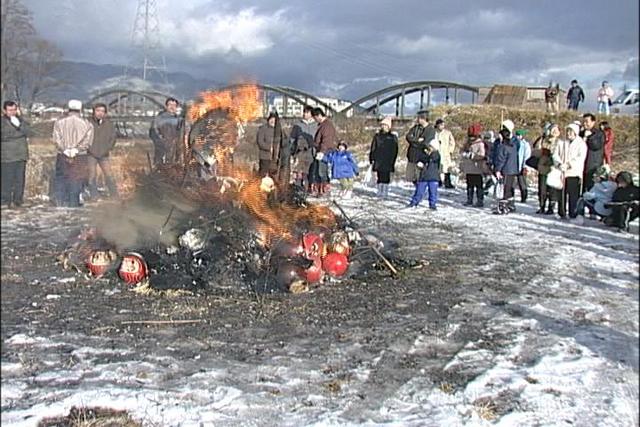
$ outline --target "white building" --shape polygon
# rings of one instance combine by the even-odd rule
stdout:
[[[269,107],[270,111],[276,111],[281,115],[286,116],[301,117],[303,112],[303,105],[290,98],[287,99],[286,112],[285,114],[284,96],[276,96]],[[351,105],[350,101],[327,97],[318,97],[319,100],[323,102],[337,112],[339,112]],[[324,106],[319,104],[314,99],[308,99],[308,104],[313,107],[319,107],[324,108]],[[352,109],[347,115],[349,117],[354,114]]]

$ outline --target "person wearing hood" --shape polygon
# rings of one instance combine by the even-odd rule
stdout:
[[[611,209],[604,206],[610,202],[617,187],[615,181],[609,179],[610,175],[610,169],[606,166],[602,166],[596,173],[594,177],[594,186],[582,195],[577,204],[577,218],[584,223],[585,207],[591,212],[590,219],[596,219],[596,214],[601,217],[606,217],[613,213]]]
[[[28,138],[33,135],[30,126],[20,116],[20,110],[18,104],[13,101],[5,101],[3,104],[3,111],[1,131],[1,141],[0,145],[1,155],[1,178],[0,182],[1,186],[1,202],[3,206],[8,206],[21,207],[23,204],[26,166],[29,155],[28,144]]]
[[[390,117],[386,117],[380,121],[380,129],[374,136],[371,145],[369,155],[369,161],[377,175],[377,193],[378,197],[387,198],[392,173],[395,172],[395,164],[398,152],[398,136],[393,132],[391,132],[392,121]]]
[[[463,206],[467,206],[484,207],[484,196],[482,176],[485,170],[486,158],[485,145],[480,136],[482,129],[481,124],[477,123],[468,127],[468,140],[463,147],[461,151],[461,155],[462,159],[461,164],[462,170],[466,177],[467,191],[467,199]],[[476,205],[473,204],[474,191],[476,195]]]
[[[452,189],[455,187],[451,179],[451,173],[454,168],[453,155],[455,148],[455,140],[451,131],[445,128],[445,123],[443,119],[437,119],[435,123],[436,137],[439,143],[438,151],[439,151],[441,158],[441,169],[440,186],[443,182],[445,188]]]
[[[616,177],[617,187],[612,197],[611,204],[605,205],[605,207],[611,208],[612,212],[605,220],[605,224],[616,227],[620,230],[628,230],[628,223],[639,217],[640,193],[640,189],[634,184],[632,174],[626,171],[622,171]]]
[[[518,130],[515,132],[516,143],[518,150],[518,168],[519,172],[517,177],[517,181],[520,192],[522,203],[526,203],[528,195],[528,184],[526,178],[527,172],[528,170],[525,163],[531,156],[531,147],[528,141],[524,137],[526,130]]]
[[[592,187],[593,183],[593,176],[596,172],[604,163],[604,158],[605,136],[604,132],[597,127],[596,118],[592,113],[583,114],[583,123],[584,129],[581,135],[587,146],[587,155],[585,162],[583,181],[583,193]]]
[[[552,156],[561,134],[559,126],[553,123],[545,127],[544,134],[534,144],[535,150],[539,150],[538,171],[538,186],[539,208],[536,213],[550,215],[554,215],[556,201],[555,200],[556,191],[551,187],[547,186],[547,177],[550,172],[553,165]]]
[[[338,180],[340,184],[340,197],[351,198],[352,194],[354,178],[359,175],[359,169],[356,161],[352,153],[348,149],[348,145],[344,142],[339,142],[337,150],[331,152],[322,159],[331,165],[332,177],[333,178]]]
[[[441,157],[438,150],[439,142],[434,137],[430,142],[425,149],[417,154],[416,158],[417,162],[416,165],[420,172],[414,193],[408,206],[409,208],[418,207],[428,190],[429,209],[433,210],[437,210],[438,192],[440,173],[439,175]]]
[[[518,150],[515,138],[512,138],[513,124],[511,121],[504,121],[500,133],[502,140],[497,149],[497,154],[494,167],[496,178],[499,180],[504,179],[504,192],[502,200],[507,201],[508,211],[515,212],[514,193],[514,187],[519,173],[518,162]]]
[[[561,218],[566,218],[567,212],[567,201],[569,218],[576,218],[577,202],[580,196],[581,182],[584,170],[584,166],[587,153],[587,145],[579,135],[579,126],[573,123],[566,126],[566,140],[562,140],[558,142],[552,156],[553,164],[562,172],[563,178],[563,188],[557,191],[558,209],[558,213]]]

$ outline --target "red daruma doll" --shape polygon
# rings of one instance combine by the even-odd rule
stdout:
[[[118,273],[121,279],[125,281],[128,284],[133,285],[139,283],[148,276],[148,267],[141,254],[131,252],[124,255]]]

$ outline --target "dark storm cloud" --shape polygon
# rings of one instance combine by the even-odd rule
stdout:
[[[361,85],[368,87],[410,80],[449,80],[472,84],[510,83],[523,84],[545,84],[551,79],[567,86],[569,78],[578,77],[589,89],[605,76],[614,76],[621,80],[637,81],[638,33],[638,1],[566,0],[510,1],[504,0],[444,1],[405,0],[382,2],[363,0],[319,0],[314,2],[273,0],[219,1],[196,0],[179,2],[158,0],[165,53],[169,68],[222,82],[242,77],[315,91],[344,93]],[[24,0],[34,12],[39,32],[59,44],[69,59],[106,63],[123,63],[129,56],[130,37],[136,2],[132,0],[64,0],[54,3],[47,0]]]

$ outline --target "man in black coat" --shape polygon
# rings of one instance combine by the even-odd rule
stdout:
[[[154,119],[149,130],[149,134],[154,146],[154,165],[179,162],[184,154],[184,144],[183,140],[184,134],[184,121],[183,117],[179,116],[177,111],[179,104],[178,100],[174,98],[168,98],[165,102],[165,110],[159,113]]]
[[[594,184],[593,176],[603,164],[604,160],[604,151],[605,137],[604,133],[596,124],[596,118],[592,113],[583,114],[583,123],[584,129],[581,136],[586,143],[588,150],[584,169],[582,194],[589,191]]]
[[[569,110],[573,110],[577,111],[578,109],[579,103],[584,101],[585,97],[583,89],[579,86],[577,80],[571,80],[571,86],[567,94],[567,105]]]
[[[411,128],[406,136],[406,139],[409,145],[407,151],[407,159],[406,180],[415,184],[417,182],[420,172],[416,165],[418,161],[417,156],[424,151],[432,139],[436,138],[436,130],[429,122],[429,112],[426,110],[422,110],[417,113],[417,123]]]
[[[1,141],[0,145],[1,157],[1,204],[4,206],[12,205],[16,207],[22,206],[24,193],[26,164],[28,157],[28,137],[32,135],[29,125],[19,117],[19,108],[16,102],[12,101],[5,101],[3,105],[3,112],[1,130]]]
[[[390,117],[385,117],[380,123],[380,131],[375,134],[372,141],[369,156],[369,160],[373,170],[377,173],[377,193],[378,197],[387,198],[392,173],[395,172],[395,163],[397,158],[398,148],[398,141],[397,134],[391,131],[392,121]]]
[[[621,230],[627,229],[629,223],[638,217],[640,212],[640,189],[634,185],[632,177],[629,172],[623,171],[616,176],[616,182],[618,186],[613,195],[611,203],[604,206],[611,208],[612,212],[609,216],[604,219],[607,225],[616,227]]]

